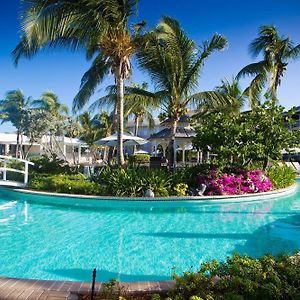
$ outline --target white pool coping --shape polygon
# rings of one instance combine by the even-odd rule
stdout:
[[[98,196],[75,194],[58,193],[38,191],[26,189],[13,189],[14,191],[28,194],[48,196],[55,197],[61,197],[81,199],[98,200],[127,201],[135,202],[136,201],[143,201],[164,202],[168,201],[171,202],[184,201],[191,202],[199,201],[197,202],[207,201],[211,202],[223,200],[230,200],[230,202],[250,201],[261,200],[278,197],[291,195],[295,193],[297,189],[297,185],[296,183],[289,187],[267,192],[262,193],[258,193],[238,195],[232,195],[210,196],[187,196],[153,197],[127,197],[105,196]]]

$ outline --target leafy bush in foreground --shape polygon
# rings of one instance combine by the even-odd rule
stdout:
[[[266,255],[259,259],[254,259],[248,256],[242,256],[238,254],[234,254],[233,256],[228,258],[226,262],[220,263],[214,260],[208,263],[202,264],[198,272],[185,272],[182,277],[176,274],[174,276],[176,283],[175,287],[170,293],[170,298],[175,300],[198,299],[214,300],[221,299],[235,299],[239,300],[246,299],[300,299],[300,257],[299,255],[292,258],[286,255],[276,258],[271,255]]]

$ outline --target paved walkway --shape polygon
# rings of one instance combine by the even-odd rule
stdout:
[[[88,294],[91,290],[91,283],[89,282],[56,281],[50,280],[41,280],[19,279],[4,277],[0,277],[0,300],[66,300],[64,299],[74,300],[78,299],[78,294]],[[154,293],[166,291],[175,285],[173,281],[162,281],[158,282],[139,282],[121,283],[129,293]],[[96,283],[95,288],[95,292],[99,292],[103,283]]]

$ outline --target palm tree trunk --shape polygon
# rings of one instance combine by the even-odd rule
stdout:
[[[124,80],[122,76],[122,63],[120,62],[118,70],[116,73],[117,92],[118,108],[118,122],[117,141],[118,141],[117,145],[117,149],[118,163],[119,167],[123,167],[125,163],[124,156],[123,142],[124,120]]]
[[[169,168],[172,169],[172,168],[175,169],[176,167],[176,142],[175,138],[176,134],[177,124],[178,121],[177,118],[173,118],[172,120],[171,127],[171,139],[169,145]]]
[[[20,132],[18,128],[17,131],[17,139],[16,150],[15,157],[18,158],[19,153],[20,139]]]
[[[136,137],[138,133],[139,123],[139,117],[137,114],[135,117],[134,123],[135,121],[135,125],[134,134]],[[133,153],[135,153],[137,149],[137,147],[135,144],[133,147]]]
[[[118,117],[118,105],[117,102],[114,106],[113,115],[112,121],[111,134],[115,133],[117,131]],[[114,147],[109,147],[108,156],[107,160],[109,165],[111,166],[114,152]]]

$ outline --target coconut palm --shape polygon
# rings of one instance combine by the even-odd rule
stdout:
[[[41,95],[40,99],[33,101],[33,105],[37,108],[45,111],[49,113],[49,118],[51,118],[51,124],[49,127],[49,146],[48,150],[50,155],[57,155],[57,151],[63,155],[64,152],[59,143],[58,138],[64,136],[69,130],[68,126],[69,118],[68,114],[69,110],[68,107],[60,102],[58,96],[54,92],[50,91],[46,91]]]
[[[205,41],[200,49],[196,45],[187,35],[176,20],[169,17],[164,17],[151,36],[152,37],[138,53],[138,63],[143,69],[147,70],[156,87],[156,92],[155,96],[160,99],[162,109],[168,116],[171,120],[171,125],[172,137],[170,141],[170,152],[174,152],[170,156],[170,165],[176,166],[175,147],[175,137],[178,119],[187,112],[188,107],[192,105],[196,108],[205,107],[209,109],[227,105],[229,97],[222,93],[214,91],[194,93],[198,83],[199,76],[203,68],[204,62],[213,52],[223,50],[227,44],[227,40],[222,36],[216,33],[210,41]]]
[[[233,101],[232,105],[228,106],[228,111],[236,113],[240,112],[240,109],[244,106],[246,101],[247,101],[247,93],[248,89],[247,89],[243,91],[240,86],[239,81],[233,77],[231,80],[230,80],[226,78],[222,80],[221,79],[221,84],[215,88],[216,91],[227,95],[231,97],[233,98],[231,99],[236,99],[236,101]]]
[[[2,120],[2,124],[5,122],[11,122],[13,126],[17,129],[17,140],[15,156],[23,158],[22,143],[22,136],[24,129],[24,124],[27,112],[31,107],[33,101],[31,97],[26,98],[22,91],[18,89],[19,90],[14,90],[7,92],[5,98],[0,101],[0,116]]]
[[[32,103],[36,106],[47,111],[48,112],[55,118],[59,120],[61,119],[65,119],[68,115],[69,111],[68,107],[60,102],[58,97],[54,92],[50,91],[45,91],[41,96],[39,100],[36,100]]]
[[[39,49],[47,47],[67,47],[73,49],[85,47],[87,58],[94,58],[91,68],[83,76],[80,89],[74,100],[73,105],[74,110],[80,109],[86,104],[98,85],[111,70],[114,75],[117,88],[118,108],[118,160],[120,166],[124,165],[123,140],[123,114],[124,92],[124,80],[130,75],[131,69],[130,59],[135,52],[141,40],[140,30],[145,24],[143,22],[130,27],[127,20],[136,13],[138,0],[103,0],[93,1],[79,0],[75,1],[63,0],[24,0],[25,4],[22,16],[23,37],[13,53],[16,62],[22,57],[31,58]]]
[[[248,76],[254,77],[250,84],[248,92],[249,94],[249,99],[253,106],[255,103],[259,104],[260,102],[259,97],[262,90],[267,84],[267,91],[265,95],[268,99],[272,100],[274,103],[278,101],[277,95],[278,87],[280,86],[282,77],[286,71],[288,65],[291,61],[300,58],[300,44],[295,46],[293,42],[290,38],[284,36],[280,36],[277,30],[274,26],[262,26],[259,31],[259,35],[250,45],[250,51],[255,58],[262,53],[263,57],[261,61],[247,65],[238,73],[237,78]]]

